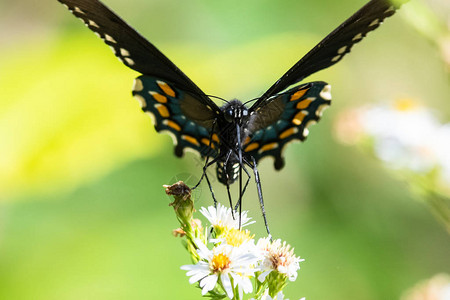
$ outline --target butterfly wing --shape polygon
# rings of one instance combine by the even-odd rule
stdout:
[[[204,105],[192,94],[178,88],[173,84],[151,76],[143,75],[135,79],[133,90],[133,95],[139,102],[143,111],[150,115],[158,132],[165,131],[169,133],[172,137],[175,145],[175,154],[181,158],[185,149],[192,149],[204,156],[217,157],[219,146],[219,138],[216,133],[212,134],[214,123],[218,113],[209,106]]]
[[[320,120],[323,110],[329,106],[331,102],[330,86],[324,82],[313,82],[304,84],[272,97],[265,101],[264,106],[258,107],[255,111],[251,112],[250,118],[246,128],[248,136],[243,144],[244,152],[254,157],[257,161],[266,156],[272,156],[275,160],[274,167],[278,170],[284,166],[284,161],[282,155],[282,151],[285,145],[292,141],[297,140],[303,141],[309,133],[308,126],[314,124]]]
[[[354,44],[358,43],[366,36],[368,32],[375,30],[383,21],[386,18],[393,15],[400,5],[394,5],[388,0],[371,0],[326,37],[303,57],[263,94],[263,96],[251,107],[254,109],[259,106],[263,105],[264,101],[273,95],[280,92],[310,75],[318,71],[329,67],[340,61],[350,51]]]
[[[109,46],[122,63],[134,70],[143,74],[135,80],[133,94],[139,101],[143,110],[152,116],[156,130],[171,133],[175,144],[175,155],[181,156],[186,148],[196,150],[203,156],[216,156],[219,141],[216,134],[212,135],[213,139],[209,145],[210,134],[214,119],[220,116],[220,110],[184,73],[153,45],[149,42],[107,7],[97,0],[57,0],[66,6],[76,17],[80,19]]]
[[[173,63],[153,45],[143,37],[135,30],[107,7],[98,0],[57,0],[68,8],[75,16],[83,21],[85,25],[100,37],[113,51],[120,61],[130,68],[140,73],[164,79],[177,85],[179,88],[196,95],[197,99],[204,104],[219,110],[217,106]]]

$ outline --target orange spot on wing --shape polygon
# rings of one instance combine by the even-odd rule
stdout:
[[[173,89],[166,83],[162,81],[157,81],[158,86],[163,90],[166,95],[173,97],[175,97],[175,93]]]
[[[162,103],[167,103],[167,97],[164,96],[158,93],[153,91],[149,91],[150,94],[157,102]]]
[[[298,132],[298,128],[296,127],[292,127],[288,129],[281,133],[279,137],[282,139],[284,139]]]
[[[155,107],[158,111],[160,115],[164,118],[168,118],[170,115],[169,111],[168,111],[167,107],[162,104],[155,104]]]
[[[313,100],[313,98],[311,99],[312,98],[309,98],[305,99],[299,102],[296,107],[298,108],[296,109],[306,109],[310,104]]]
[[[245,152],[249,152],[258,148],[259,146],[259,144],[255,142],[256,143],[252,143],[247,146],[244,150]]]
[[[243,144],[244,145],[248,144],[251,140],[252,139],[248,136],[247,136],[244,141]]]
[[[292,120],[292,123],[298,126],[299,125],[301,124],[307,114],[307,112],[303,111],[299,111],[301,112],[298,112]]]
[[[214,133],[212,136],[212,140],[218,143],[219,143],[220,140],[219,139],[217,135],[217,134]]]
[[[296,92],[291,96],[290,101],[294,101],[299,99],[309,90],[307,89],[302,89],[304,90],[300,90]]]
[[[278,147],[278,143],[276,142],[268,144],[267,144],[260,148],[259,152],[263,152],[267,151],[272,150]]]
[[[198,146],[200,145],[196,138],[186,135],[182,135],[181,137],[182,139],[187,141],[192,144]]]
[[[163,123],[164,124],[173,129],[177,131],[181,131],[181,127],[178,124],[173,121],[169,120],[164,120]]]
[[[211,142],[211,143],[210,145],[210,140],[206,138],[204,138],[200,141],[207,146],[212,147],[210,148],[215,149],[215,144]]]

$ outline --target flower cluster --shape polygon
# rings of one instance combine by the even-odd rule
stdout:
[[[373,149],[374,154],[390,168],[408,170],[417,173],[425,174],[436,171],[440,174],[439,178],[446,187],[450,182],[450,124],[440,124],[431,111],[408,99],[398,101],[392,106],[380,106],[364,107],[347,112],[341,116],[336,127],[339,140],[345,143],[354,143],[369,144]]]
[[[304,260],[294,255],[294,249],[280,239],[273,241],[269,238],[261,238],[256,242],[250,231],[241,228],[254,223],[248,216],[246,211],[241,213],[239,221],[239,213],[218,203],[216,207],[211,206],[207,208],[202,207],[200,211],[211,225],[204,228],[200,225],[198,220],[193,223],[192,214],[176,213],[181,224],[181,229],[175,230],[176,236],[187,236],[186,248],[191,256],[193,264],[181,266],[181,269],[186,270],[191,284],[197,283],[203,295],[215,299],[243,299],[244,294],[252,294],[254,300],[285,300],[282,290],[286,286],[287,282],[296,280],[299,263]],[[175,210],[192,206],[173,203]],[[190,201],[190,198],[178,197],[181,202]],[[178,216],[191,216],[184,219]]]
[[[390,106],[368,106],[350,110],[343,113],[335,126],[337,139],[344,143],[360,145],[369,150],[389,168],[395,170],[397,174],[405,178],[412,188],[426,198],[437,214],[450,231],[450,209],[448,205],[450,190],[450,123],[441,124],[431,111],[408,99],[403,99]]]

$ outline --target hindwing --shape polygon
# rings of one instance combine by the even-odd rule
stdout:
[[[257,161],[266,156],[270,156],[274,157],[275,161],[274,165],[277,170],[282,168],[285,165],[282,157],[282,151],[286,144],[294,140],[298,140],[302,141],[307,137],[309,132],[308,127],[313,124],[317,123],[321,118],[323,110],[331,104],[331,87],[327,83],[318,81],[304,84],[272,97],[266,100],[264,104],[251,113],[247,129],[247,137],[243,144],[243,148],[246,153],[254,157]]]
[[[203,156],[217,157],[219,144],[219,138],[216,133],[211,134],[215,120],[221,112],[208,105],[204,105],[198,98],[191,94],[176,87],[172,84],[157,78],[145,75],[142,75],[135,79],[133,90],[133,95],[139,102],[143,111],[150,115],[153,121],[156,131],[166,131],[172,136],[175,146],[175,154],[181,158],[185,149],[191,149]]]

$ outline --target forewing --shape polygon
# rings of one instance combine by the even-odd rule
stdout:
[[[78,18],[110,47],[121,62],[132,69],[140,73],[164,79],[173,83],[182,89],[196,95],[197,98],[206,105],[216,106],[185,74],[152,44],[143,37],[135,30],[112,11],[98,0],[57,0],[63,4]]]
[[[157,132],[166,131],[172,136],[175,146],[175,154],[180,157],[183,155],[185,149],[191,149],[203,156],[207,156],[216,157],[219,149],[219,138],[216,133],[212,134],[214,121],[218,116],[221,113],[209,106],[203,104],[196,96],[177,88],[174,84],[147,75],[143,75],[135,79],[133,90],[133,95],[139,102],[143,111],[150,114]]]
[[[246,153],[254,157],[257,161],[266,156],[270,156],[274,157],[275,161],[274,165],[277,170],[284,166],[284,161],[282,155],[283,148],[290,142],[296,140],[302,141],[307,137],[309,132],[308,127],[320,120],[323,110],[331,104],[331,100],[330,85],[324,82],[311,82],[299,86],[268,99],[264,104],[251,113],[246,132],[248,136],[244,142],[243,148]]]
[[[329,67],[337,63],[350,51],[354,44],[360,42],[369,32],[378,28],[385,18],[392,16],[401,4],[395,5],[388,0],[371,0],[364,6],[327,36],[303,57],[274,84],[268,89],[258,101],[254,104],[252,108],[258,107],[267,99],[273,95],[280,92],[310,75],[318,71]],[[403,0],[402,4],[408,0]]]

